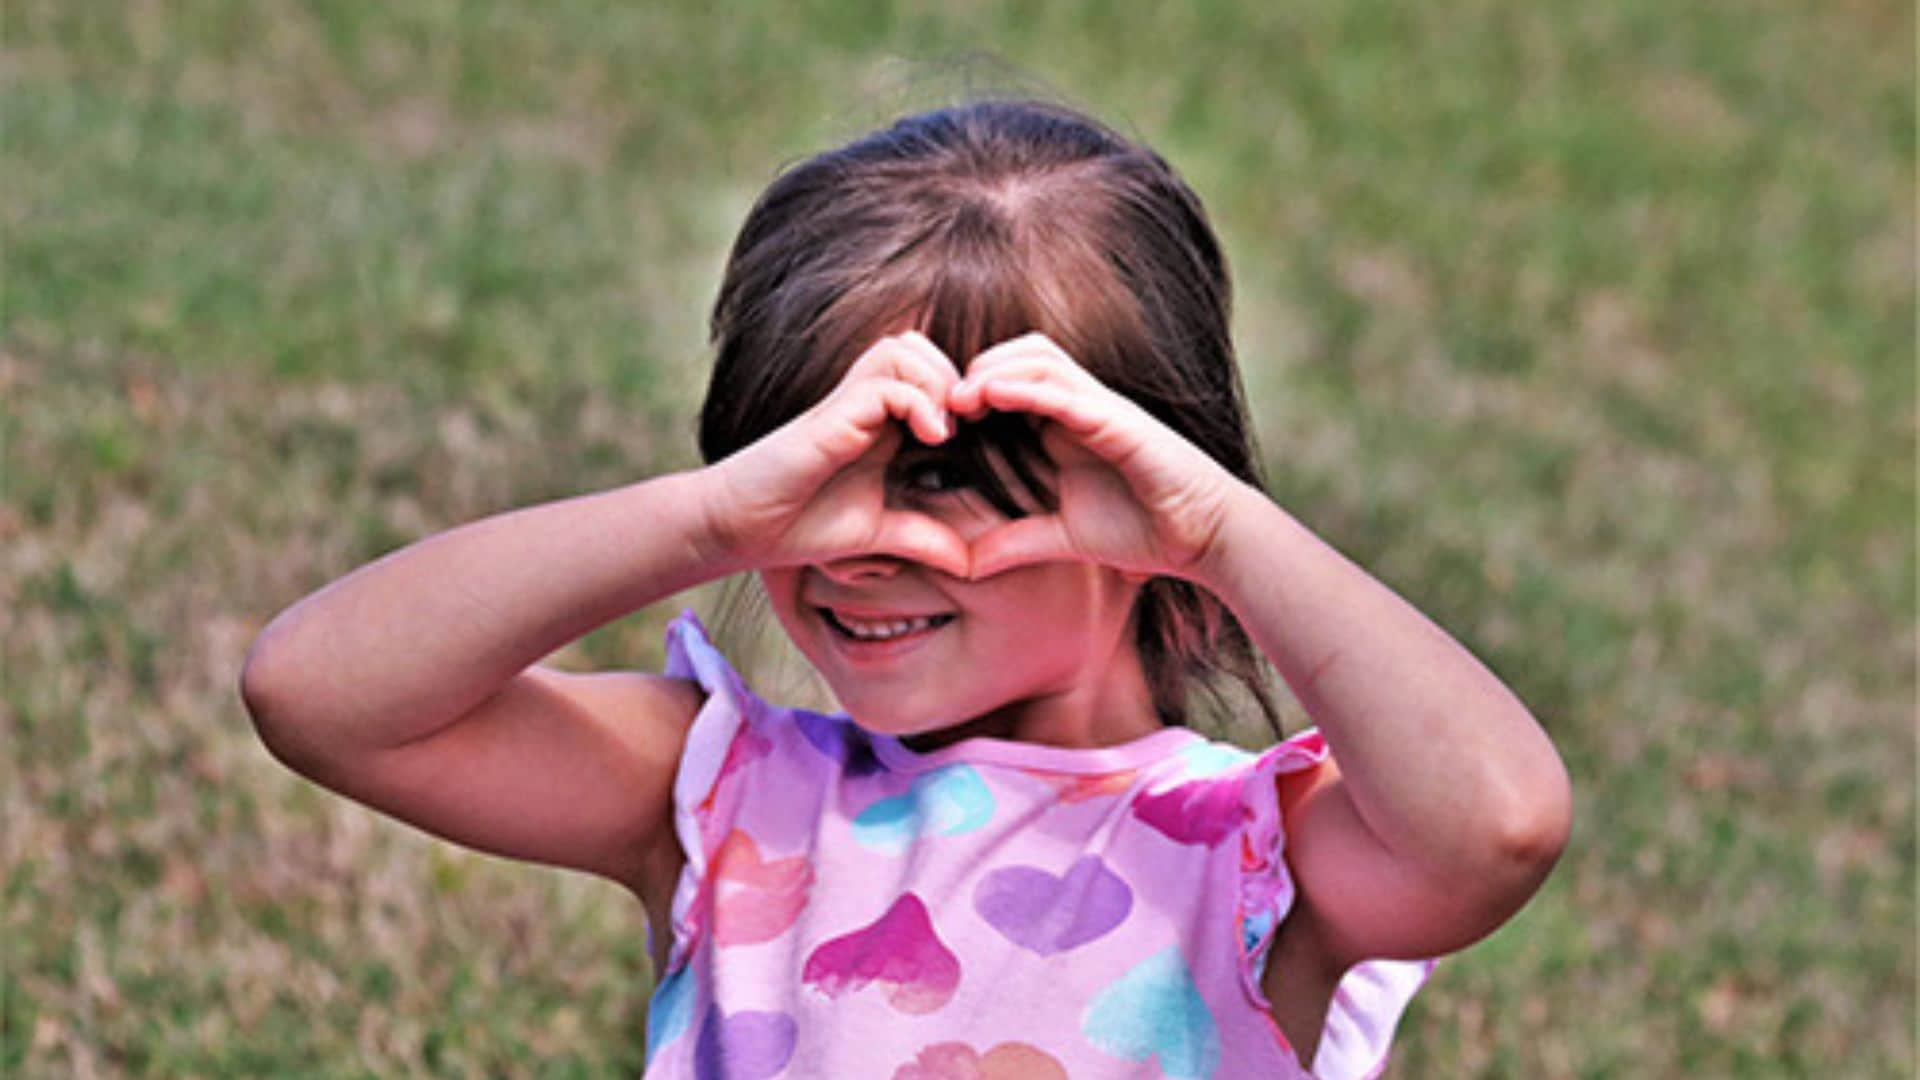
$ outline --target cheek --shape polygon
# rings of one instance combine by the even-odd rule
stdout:
[[[797,575],[794,570],[784,569],[760,570],[758,575],[762,589],[772,607],[777,611],[791,606],[791,598],[795,593]]]
[[[760,571],[761,584],[771,609],[790,637],[797,637],[799,616],[798,601],[799,571],[793,568]]]
[[[978,604],[978,612],[987,617],[980,629],[993,636],[994,649],[1021,668],[1050,670],[1077,663],[1091,613],[1085,590],[1063,573],[1067,568],[1052,563],[1009,571],[996,581],[991,598]]]

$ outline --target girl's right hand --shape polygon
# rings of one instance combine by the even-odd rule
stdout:
[[[703,471],[707,532],[720,563],[746,569],[822,563],[858,555],[886,554],[915,561],[961,578],[969,575],[969,545],[957,532],[935,517],[888,504],[887,472],[909,425],[921,443],[936,446],[951,437],[954,420],[945,407],[948,391],[961,377],[951,360],[931,341],[916,331],[880,338],[855,361],[832,392],[793,420]]]

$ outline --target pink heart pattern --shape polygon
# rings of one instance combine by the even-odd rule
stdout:
[[[863,928],[826,941],[812,951],[802,970],[802,983],[834,999],[878,981],[884,986],[887,1003],[900,1012],[923,1015],[941,1008],[951,999],[959,983],[960,963],[935,933],[925,903],[913,892],[905,892],[877,920]]]
[[[1047,783],[1056,791],[1062,803],[1075,803],[1099,797],[1124,793],[1132,785],[1140,770],[1132,769],[1112,773],[1080,774],[1027,768],[1022,771]]]
[[[714,883],[714,941],[721,946],[768,942],[792,926],[806,903],[813,880],[813,868],[804,855],[764,861],[752,836],[737,828],[729,833],[712,858],[711,879]]]
[[[706,795],[693,809],[703,843],[710,849],[720,838],[719,834],[733,815],[720,809],[727,800],[737,800],[739,793],[738,784],[733,779],[739,772],[758,759],[765,758],[771,751],[771,742],[756,732],[743,729],[729,745],[721,765]]]
[[[912,1062],[897,1068],[891,1080],[1068,1080],[1068,1073],[1058,1060],[1050,1054],[1024,1042],[998,1043],[983,1055],[962,1042],[944,1042],[924,1047]]]
[[[1161,792],[1143,792],[1132,801],[1132,813],[1179,844],[1213,846],[1241,826],[1248,816],[1242,800],[1244,783],[1240,778],[1191,780]]]

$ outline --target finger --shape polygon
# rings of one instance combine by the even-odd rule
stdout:
[[[895,380],[876,379],[863,384],[864,392],[856,400],[851,419],[868,432],[884,426],[891,420],[897,420],[908,427],[921,442],[932,445],[942,442],[952,432],[946,409],[924,389],[913,383]]]
[[[1042,448],[1050,460],[1059,468],[1075,463],[1084,458],[1098,458],[1077,436],[1068,432],[1062,425],[1054,423],[1042,423],[1039,428],[1039,435]]]
[[[1070,359],[1049,353],[1029,353],[1007,354],[989,368],[971,369],[961,381],[975,383],[991,378],[1024,378],[1057,382],[1067,386],[1104,385]]]
[[[1079,437],[1096,435],[1111,419],[1110,411],[1097,399],[1057,384],[1029,379],[996,378],[980,385],[977,396],[980,404],[995,410],[1031,413],[1056,422]]]
[[[1033,351],[1048,352],[1070,359],[1065,350],[1044,333],[1039,331],[1030,331],[997,343],[977,353],[969,367],[970,371],[973,364],[984,362],[991,364],[1000,362],[1004,357]]]
[[[922,358],[934,373],[942,389],[959,380],[962,375],[951,358],[935,343],[917,330],[911,330],[899,336],[901,343],[916,355]]]
[[[921,390],[907,383],[883,379],[857,381],[821,405],[818,433],[809,437],[833,469],[843,468],[855,461],[885,454],[881,460],[890,460],[904,435],[903,427],[918,423],[924,428],[939,421],[940,412]]]
[[[989,408],[981,401],[983,387],[992,381],[1024,381],[1057,386],[1075,393],[1101,395],[1113,393],[1099,381],[1070,361],[1048,356],[1010,355],[987,371],[969,371],[968,375],[950,389],[946,395],[947,408],[970,421],[977,419]]]
[[[951,362],[932,342],[916,332],[900,335],[890,335],[879,340],[856,362],[860,377],[897,380],[919,388],[936,405],[936,412],[944,416],[948,390],[959,377]],[[944,440],[952,432],[950,423],[944,427],[945,433],[915,430],[923,442],[936,443]]]
[[[880,553],[906,558],[963,579],[969,575],[971,559],[969,546],[957,531],[934,517],[911,511],[889,510],[881,513],[874,549]]]
[[[972,580],[980,580],[1017,567],[1051,561],[1078,559],[1061,519],[1053,514],[1018,519],[995,527],[975,538],[971,546],[972,564],[969,576]]]
[[[961,379],[954,389],[965,386],[976,386],[986,378],[999,372],[1012,363],[1032,359],[1025,345],[1015,345],[1023,339],[1016,339],[990,347],[977,354],[969,360]]]
[[[884,421],[879,424],[879,432],[870,434],[870,439],[863,452],[852,460],[876,468],[884,468],[885,464],[893,460],[906,436],[905,430],[901,424]]]
[[[891,338],[894,348],[887,353],[890,374],[919,387],[934,401],[941,404],[943,409],[948,390],[958,380],[959,375],[953,364],[935,344],[915,330]]]
[[[975,355],[969,362],[966,373],[970,376],[996,371],[1008,365],[1024,361],[1036,361],[1067,370],[1084,370],[1073,357],[1045,334],[1035,331],[996,344]]]

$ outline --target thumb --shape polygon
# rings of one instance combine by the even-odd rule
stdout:
[[[1025,565],[1049,561],[1079,558],[1060,519],[1053,514],[1018,519],[995,527],[975,539],[972,545],[972,562],[970,578],[976,580]]]
[[[970,555],[967,543],[955,530],[933,517],[908,511],[885,511],[881,515],[874,543],[876,551],[915,561],[963,579],[969,575]]]

